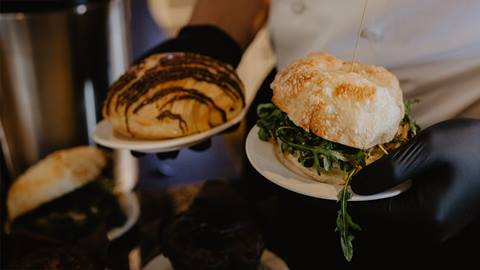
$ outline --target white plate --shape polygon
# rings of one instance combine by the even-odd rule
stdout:
[[[219,133],[240,122],[245,115],[248,107],[246,106],[238,116],[223,124],[203,132],[177,138],[158,140],[150,140],[130,138],[114,132],[110,123],[104,119],[97,124],[92,136],[94,141],[99,144],[114,149],[127,149],[139,152],[150,153],[155,153],[168,152],[191,146],[199,143]]]
[[[117,194],[118,201],[121,208],[125,214],[127,219],[125,223],[121,226],[112,229],[107,232],[107,237],[109,240],[113,240],[119,237],[129,230],[137,221],[139,217],[140,212],[140,208],[138,199],[136,194],[130,192],[128,193],[123,193]]]
[[[275,154],[275,149],[273,144],[268,142],[263,141],[258,138],[258,127],[254,126],[250,131],[247,137],[246,144],[246,153],[249,160],[252,165],[259,173],[272,182],[286,189],[302,194],[318,198],[332,200],[337,200],[337,195],[343,186],[323,183],[313,180],[297,174],[287,168],[280,162]],[[376,194],[365,196],[352,193],[351,201],[361,201],[374,200],[396,196],[409,188],[412,182],[408,181],[389,190]]]
[[[275,254],[268,250],[264,250],[261,257],[260,261],[259,270],[287,270],[289,269],[285,262]],[[142,270],[174,270],[169,259],[163,255],[158,255],[150,261],[148,263]]]

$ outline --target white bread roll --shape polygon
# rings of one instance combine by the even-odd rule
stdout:
[[[352,72],[352,64],[321,52],[311,54],[292,63],[279,72],[271,86],[273,90],[273,103],[283,111],[287,113],[289,117],[296,125],[325,139],[348,146],[361,149],[368,149],[376,145],[391,141],[397,132],[400,123],[404,115],[404,109],[402,93],[397,79],[394,75],[383,68],[359,63],[355,63]]]
[[[85,185],[94,180],[100,175],[102,170],[107,165],[107,157],[105,153],[97,148],[85,146],[81,146],[69,149],[57,151],[49,155],[31,167],[16,179],[9,190],[7,198],[7,204],[9,220],[12,221],[16,218],[44,204]]]

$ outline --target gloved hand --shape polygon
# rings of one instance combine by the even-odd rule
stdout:
[[[182,28],[177,36],[171,39],[165,41],[150,49],[133,62],[137,65],[144,59],[153,54],[168,52],[191,52],[208,56],[228,64],[235,68],[237,67],[240,61],[243,51],[233,38],[232,38],[224,31],[217,27],[209,25],[197,25],[193,26],[187,26]],[[208,139],[200,143],[189,148],[195,151],[203,151],[209,148],[212,140]],[[178,155],[179,151],[171,151],[173,152],[160,153],[156,154],[159,159],[175,159]],[[237,124],[220,133],[223,134],[233,132],[240,126]],[[131,151],[132,155],[138,158],[144,156],[144,153]]]
[[[356,211],[366,211],[375,212],[376,217],[390,217],[391,223],[408,233],[420,235],[436,242],[441,242],[450,238],[480,216],[480,119],[454,119],[437,124],[426,129],[397,151],[380,159],[359,172],[352,180],[351,185],[353,191],[358,194],[364,195],[377,193],[411,179],[412,185],[409,190],[397,196],[386,199],[361,203],[350,203],[354,216]],[[361,219],[362,213],[357,216]],[[362,220],[357,220],[360,225]]]

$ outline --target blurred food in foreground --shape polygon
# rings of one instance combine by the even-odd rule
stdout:
[[[165,247],[165,254],[170,260],[175,269],[213,269],[246,270],[250,269],[254,270],[258,268],[264,247],[262,236],[256,225],[251,219],[245,203],[232,187],[221,181],[210,181],[205,184],[192,205],[185,213],[177,216],[163,232],[163,236]]]
[[[119,204],[117,197],[113,192],[112,161],[104,151],[93,147],[81,146],[52,153],[29,169],[15,180],[8,193],[7,205],[11,231],[26,231],[43,235],[54,239],[71,240],[79,239],[103,226],[107,231],[125,224],[126,218]]]

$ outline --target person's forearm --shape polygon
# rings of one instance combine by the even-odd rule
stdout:
[[[213,25],[218,27],[227,33],[244,49],[248,46],[257,32],[264,24],[267,18],[270,0],[237,0],[233,1],[217,0],[198,0],[195,7],[188,25]]]

